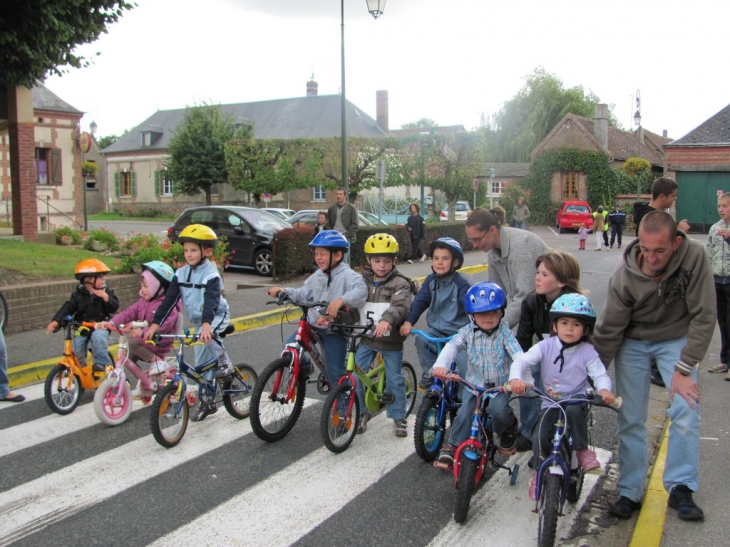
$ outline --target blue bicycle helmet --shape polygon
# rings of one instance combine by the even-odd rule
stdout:
[[[349,250],[350,244],[346,238],[337,230],[324,230],[315,236],[313,240],[309,243],[308,247],[313,248],[318,247],[327,248],[331,250],[341,250],[345,252]]]
[[[174,276],[174,271],[169,265],[161,261],[157,260],[146,263],[142,265],[143,270],[148,270],[161,282],[164,287],[168,287]]]
[[[465,307],[465,311],[470,314],[485,312],[504,309],[507,304],[507,298],[505,293],[499,285],[489,282],[479,282],[470,287],[466,295]]]
[[[570,293],[561,296],[555,300],[550,310],[549,314],[551,322],[564,317],[568,317],[576,319],[580,321],[592,330],[596,321],[596,314],[594,309],[588,298],[579,293]]]
[[[464,254],[461,246],[455,239],[448,237],[442,237],[444,238],[439,238],[433,241],[429,244],[429,256],[432,256],[435,249],[440,248],[446,248],[450,250],[454,258],[458,258],[459,262],[458,266],[451,268],[454,270],[460,269],[464,263]]]

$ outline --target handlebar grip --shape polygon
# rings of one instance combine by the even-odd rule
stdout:
[[[617,410],[621,408],[623,402],[621,396],[616,396],[614,400],[611,404],[608,404],[604,402],[602,396],[598,395],[594,395],[594,400],[595,400],[606,406],[613,408]]]
[[[135,321],[131,322],[131,327],[134,328],[145,328],[149,326],[148,321],[144,320],[146,321]]]

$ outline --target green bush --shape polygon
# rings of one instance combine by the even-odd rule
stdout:
[[[132,234],[129,239],[121,243],[120,251],[124,256],[116,262],[115,273],[122,273],[139,272],[143,264],[155,260],[159,260],[169,265],[175,270],[185,265],[183,246],[179,242],[171,243],[166,239],[162,241],[152,234]],[[227,241],[225,237],[219,237],[219,243],[214,249],[212,260],[224,268],[228,267]]]
[[[82,245],[82,232],[79,230],[75,230],[67,226],[63,226],[55,229],[56,243],[58,245]]]
[[[106,246],[111,251],[116,251],[119,249],[120,241],[118,235],[103,228],[99,229],[93,229],[86,232],[86,238],[83,244],[84,248],[91,250],[94,241]]]

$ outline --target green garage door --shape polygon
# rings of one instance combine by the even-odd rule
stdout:
[[[717,202],[718,192],[730,192],[730,172],[677,172],[678,196],[676,206],[678,220],[687,219],[691,225],[693,231],[707,232],[711,226],[719,220],[719,216],[717,212]]]

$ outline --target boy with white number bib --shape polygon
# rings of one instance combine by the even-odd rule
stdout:
[[[399,437],[407,437],[406,406],[406,390],[405,379],[401,371],[403,359],[403,344],[405,337],[400,335],[399,330],[409,313],[411,305],[411,295],[415,294],[413,282],[398,272],[395,266],[399,250],[399,246],[395,238],[388,234],[374,234],[365,243],[365,252],[369,266],[364,268],[362,275],[368,288],[368,301],[359,309],[361,320],[374,319],[373,338],[363,338],[355,356],[355,360],[359,367],[366,372],[377,353],[381,354],[386,370],[387,390],[395,395],[395,402],[386,406],[386,416],[395,422],[395,435]],[[363,433],[371,416],[365,405],[364,385],[358,383],[358,398],[362,412],[357,432]]]

